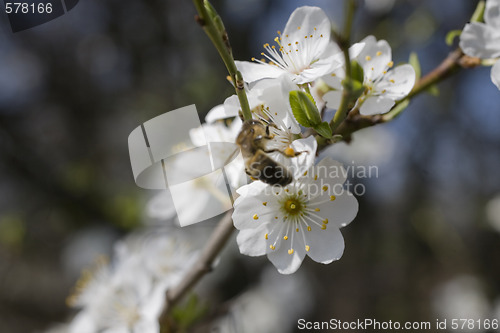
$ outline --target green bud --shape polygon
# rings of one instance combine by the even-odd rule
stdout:
[[[418,81],[420,79],[421,75],[421,68],[418,56],[415,52],[412,52],[410,55],[409,59],[409,63],[413,68],[415,71],[416,77],[416,81]]]

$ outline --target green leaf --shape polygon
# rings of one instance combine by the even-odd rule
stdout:
[[[364,81],[364,71],[362,67],[356,60],[352,60],[351,63],[351,79],[354,80],[362,82]]]
[[[321,123],[321,119],[320,115],[313,98],[311,95],[302,91],[297,90],[289,92],[289,99],[290,105],[292,109],[293,114],[298,122],[303,126],[308,127],[313,127]]]
[[[484,22],[484,16],[486,1],[480,1],[477,6],[471,18],[471,22]]]
[[[439,96],[440,95],[440,91],[437,85],[435,84],[433,85],[431,85],[428,89],[427,87],[426,92],[435,97]]]
[[[207,306],[203,304],[199,300],[195,294],[191,294],[186,301],[183,302],[183,304],[175,306],[172,312],[172,315],[178,327],[185,331],[195,323],[201,319],[208,310]]]
[[[413,68],[415,71],[416,77],[416,81],[420,79],[421,75],[421,68],[417,53],[413,52],[410,55],[409,59],[409,63]]]
[[[452,30],[447,33],[445,41],[448,46],[452,46],[455,39],[456,38],[460,36],[462,32],[462,30]]]
[[[323,137],[328,139],[332,137],[332,131],[328,123],[327,122],[323,122],[319,124],[315,126],[314,125],[314,130]]]

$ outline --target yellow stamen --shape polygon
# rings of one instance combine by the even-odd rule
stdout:
[[[268,238],[268,234],[266,232],[265,237],[266,241]]]
[[[299,228],[298,229],[297,227],[296,232],[299,232]]]
[[[303,175],[304,176],[306,176],[308,173],[308,171],[305,171]]]
[[[257,220],[258,219],[258,215],[256,214],[254,214],[253,217],[254,220]]]
[[[288,236],[284,236],[283,238],[284,240],[288,240]]]
[[[310,246],[306,245],[305,248],[305,249],[308,253],[310,249]]]
[[[314,210],[317,212],[321,211],[320,210],[320,208],[315,208]]]
[[[380,51],[379,50],[376,54],[376,56],[378,56],[382,55],[382,52]]]
[[[288,251],[288,255],[289,253],[290,255],[294,253],[294,250],[293,249],[289,249]]]
[[[330,196],[330,201],[333,201],[337,198],[333,195]]]
[[[270,245],[270,249],[273,250],[275,250],[275,246],[274,245]]]
[[[327,217],[326,219],[322,221],[324,224],[328,224],[329,221]]]
[[[326,230],[327,227],[326,224],[323,224],[321,227],[322,230]]]
[[[394,63],[395,62],[391,61],[386,65],[390,68],[392,68],[394,64]]]
[[[309,225],[307,228],[308,231],[311,231],[311,227]]]
[[[284,152],[285,154],[286,155],[290,157],[294,157],[295,156],[295,152],[293,148],[289,147],[287,147]]]
[[[267,202],[265,202],[261,203],[265,206],[267,206]]]
[[[366,61],[370,61],[371,59],[371,57],[367,55],[365,58]]]
[[[322,187],[323,191],[327,191],[328,190],[328,186],[326,185],[325,185]]]
[[[314,180],[317,180],[318,179],[318,175],[315,175],[314,178]]]

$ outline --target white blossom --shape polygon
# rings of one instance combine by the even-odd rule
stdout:
[[[487,0],[484,15],[485,23],[477,22],[473,22],[466,25],[460,37],[460,47],[466,55],[483,59],[496,59],[500,57],[500,0]],[[500,90],[500,62],[496,61],[491,70],[491,80]]]
[[[259,182],[254,182],[239,189],[240,197],[235,201],[233,219],[235,227],[240,230],[237,241],[241,253],[251,256],[260,256],[266,254],[281,274],[289,274],[295,272],[300,266],[306,254],[315,261],[326,264],[338,259],[342,256],[344,248],[344,241],[339,229],[352,221],[358,212],[358,204],[354,196],[342,187],[346,179],[342,166],[337,162],[325,157],[318,165],[312,167],[286,187],[275,187]]]
[[[377,41],[374,36],[369,36],[359,42],[365,46],[356,59],[362,68],[364,73],[363,84],[366,89],[362,96],[357,101],[360,113],[364,115],[370,115],[386,113],[395,105],[395,102],[405,97],[411,90],[415,83],[415,72],[412,66],[408,64],[401,65],[391,70],[394,65],[392,58],[392,52],[388,43],[384,40]],[[326,102],[328,107],[335,109],[339,107],[341,101],[343,88],[341,82],[345,77],[345,70],[342,68],[335,70],[331,75],[323,77],[323,80],[335,90],[326,93],[323,97]]]
[[[289,76],[295,84],[303,84],[311,82],[330,72],[334,68],[342,65],[340,49],[330,40],[331,23],[323,10],[317,7],[304,6],[296,9],[291,15],[282,34],[278,32],[279,36],[275,38],[276,45],[263,44],[267,53],[261,52],[264,58],[260,60],[252,58],[257,63],[237,61],[236,65],[241,72],[245,81],[250,83],[265,78],[277,78],[284,74]]]

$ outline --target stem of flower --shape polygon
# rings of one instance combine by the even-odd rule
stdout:
[[[211,5],[207,0],[193,0],[195,6],[198,13],[196,20],[202,27],[219,53],[227,69],[235,88],[240,104],[242,113],[244,120],[248,120],[252,119],[252,116],[244,86],[244,81],[242,76],[235,64],[227,32],[223,26],[221,18],[216,14]],[[210,13],[206,8],[210,8]]]
[[[232,219],[232,209],[224,215],[217,227],[213,232],[201,253],[197,261],[186,274],[180,284],[168,290],[165,297],[165,306],[159,318],[162,333],[168,332],[168,317],[173,307],[185,296],[188,291],[192,289],[203,276],[212,270],[214,261],[229,239],[234,229]]]
[[[352,23],[353,23],[356,6],[355,0],[346,0],[346,17],[343,34],[341,36],[333,32],[333,34],[336,38],[338,44],[342,50],[344,55],[346,77],[343,82],[343,89],[341,102],[339,107],[329,124],[333,133],[341,123],[346,119],[348,112],[348,106],[352,98],[352,92],[353,88],[351,74],[351,62],[349,52],[350,41],[351,37]]]

